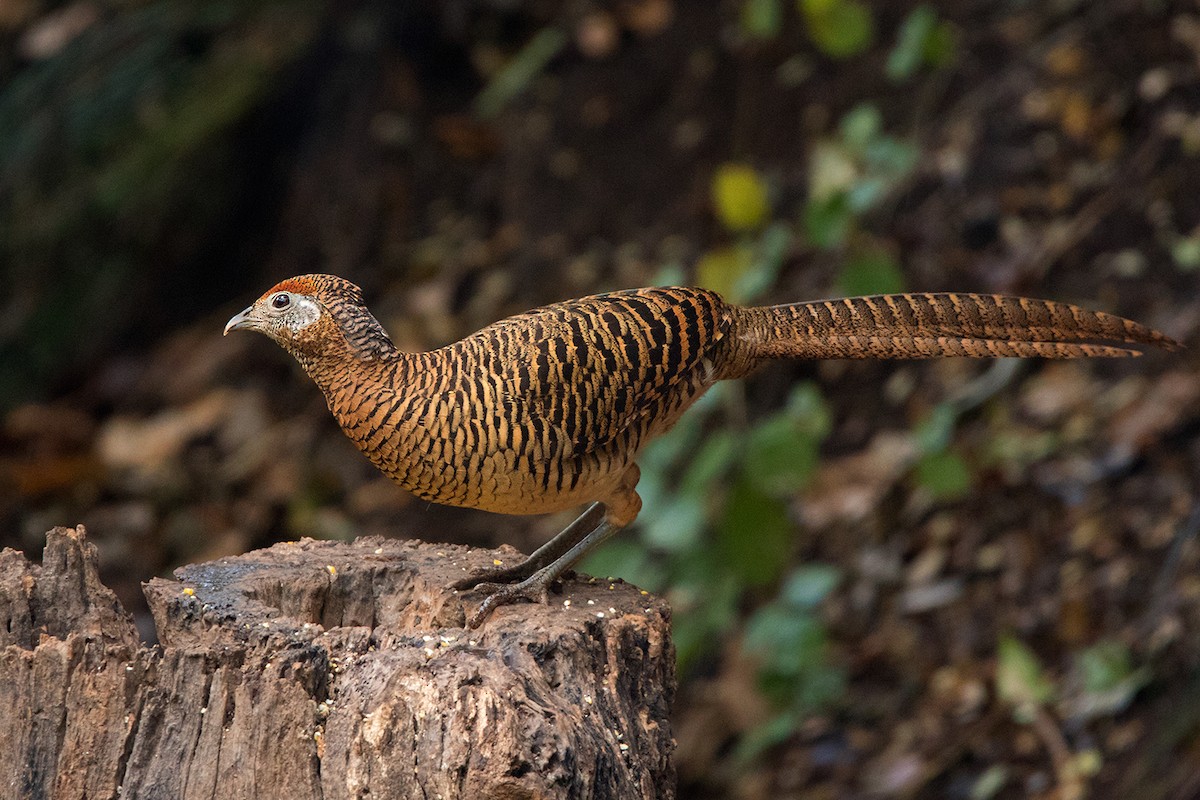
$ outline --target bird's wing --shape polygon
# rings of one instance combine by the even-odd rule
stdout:
[[[697,394],[715,375],[713,361],[731,322],[728,309],[717,294],[699,289],[659,288],[603,294],[548,306],[503,321],[477,334],[490,340],[489,347],[505,360],[493,366],[502,376],[504,403],[514,422],[528,428],[538,458],[575,457],[605,448],[648,417],[670,414]]]

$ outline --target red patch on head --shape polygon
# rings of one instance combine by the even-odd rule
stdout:
[[[262,295],[260,299],[268,297],[278,292],[287,292],[296,294],[313,295],[317,292],[317,287],[309,275],[304,275],[291,278],[281,281]]]

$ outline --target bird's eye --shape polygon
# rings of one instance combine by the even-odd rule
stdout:
[[[274,296],[271,301],[272,307],[276,309],[282,309],[286,308],[290,305],[291,301],[290,295],[286,293],[279,293]]]

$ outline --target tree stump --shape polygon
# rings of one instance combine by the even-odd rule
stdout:
[[[41,567],[11,549],[0,554],[0,703],[7,719],[0,729],[0,795],[17,798],[444,798],[547,798],[670,798],[675,795],[669,715],[675,683],[667,606],[626,584],[576,578],[547,604],[503,606],[476,632],[463,629],[465,614],[481,598],[445,588],[466,572],[520,557],[512,548],[488,551],[410,541],[363,539],[350,543],[303,541],[176,570],[177,581],[155,579],[145,586],[161,643],[143,647],[127,614],[97,576],[96,551],[81,528],[50,531]]]

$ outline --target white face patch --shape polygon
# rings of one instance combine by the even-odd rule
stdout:
[[[299,295],[292,295],[293,302],[287,321],[288,327],[298,332],[317,322],[321,315],[321,307],[317,302],[305,296]]]

